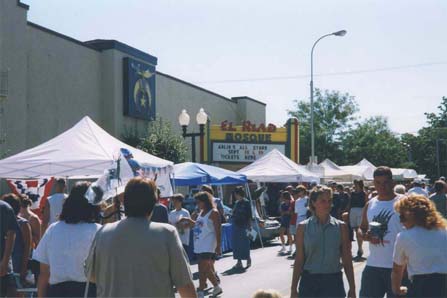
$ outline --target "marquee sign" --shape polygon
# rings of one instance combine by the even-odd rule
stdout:
[[[227,120],[220,123],[220,125],[211,125],[208,130],[208,145],[205,149],[205,160],[209,162],[234,163],[250,163],[260,158],[273,149],[277,149],[293,160],[297,161],[299,156],[298,149],[298,123],[296,119],[289,119],[284,127],[278,127],[273,124],[257,124],[248,120],[244,121],[239,125]]]
[[[213,154],[212,159],[215,162],[252,162],[263,156],[270,151],[274,149],[277,149],[284,154],[285,152],[285,144],[255,144],[227,143],[213,142],[213,146],[212,150]]]
[[[145,120],[151,120],[155,119],[155,75],[156,73],[155,66],[141,62],[127,57],[123,59],[124,74],[123,77],[124,100],[123,104],[124,108],[124,115]]]

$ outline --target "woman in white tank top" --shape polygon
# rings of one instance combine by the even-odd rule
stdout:
[[[193,227],[194,247],[194,253],[196,253],[198,258],[199,276],[199,280],[198,297],[204,297],[204,291],[206,287],[206,281],[208,278],[214,287],[212,295],[216,296],[222,293],[222,291],[217,280],[212,264],[217,255],[221,255],[221,226],[220,215],[213,202],[213,198],[208,192],[200,192],[195,195],[197,205],[200,210],[198,217],[195,221],[189,218],[182,218],[181,221],[188,223]]]

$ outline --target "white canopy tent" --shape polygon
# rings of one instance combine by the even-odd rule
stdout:
[[[309,182],[316,181],[317,183],[320,181],[320,177],[306,169],[306,167],[297,164],[276,149],[274,149],[249,165],[239,170],[238,173],[246,175],[248,179],[257,182]]]
[[[157,157],[135,148],[124,143],[110,135],[87,116],[86,116],[76,124],[72,128],[42,144],[7,158],[0,160],[0,178],[28,178],[49,177],[53,176],[58,177],[97,177],[103,174],[105,169],[109,168],[119,156],[120,149],[124,148],[130,151],[134,158],[143,169],[154,172],[161,171],[170,173],[172,170],[173,163]]]
[[[360,162],[355,165],[344,166],[340,166],[341,169],[349,173],[354,176],[356,176],[362,179],[367,180],[373,180],[373,175],[374,171],[376,168],[373,164],[366,159],[362,159]]]
[[[391,168],[392,174],[393,174],[393,178],[394,180],[398,180],[413,179],[418,178],[418,175],[416,171],[412,169],[398,168]]]
[[[354,174],[344,170],[339,166],[332,161],[328,159],[326,159],[320,163],[319,166],[323,168],[324,178],[326,180],[333,180],[337,182],[351,182],[355,179],[359,179],[363,178],[361,176],[354,173]]]

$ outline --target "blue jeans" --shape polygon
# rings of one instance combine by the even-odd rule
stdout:
[[[378,267],[366,266],[362,274],[361,283],[360,294],[360,298],[383,298],[386,293],[388,298],[397,297],[392,293],[391,280],[391,273],[392,269],[388,268],[382,268]]]

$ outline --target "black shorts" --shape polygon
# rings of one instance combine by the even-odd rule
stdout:
[[[340,297],[338,298],[346,297],[345,292],[343,281],[343,277],[341,272],[337,273],[329,274],[311,274],[306,271],[303,271],[300,282],[299,287],[299,293],[300,297],[306,298],[325,297]]]
[[[291,217],[289,216],[284,216],[282,217],[281,218],[281,227],[286,229],[288,231],[290,227],[290,225]]]
[[[216,254],[214,253],[201,253],[197,254],[198,261],[199,260],[216,260]]]

